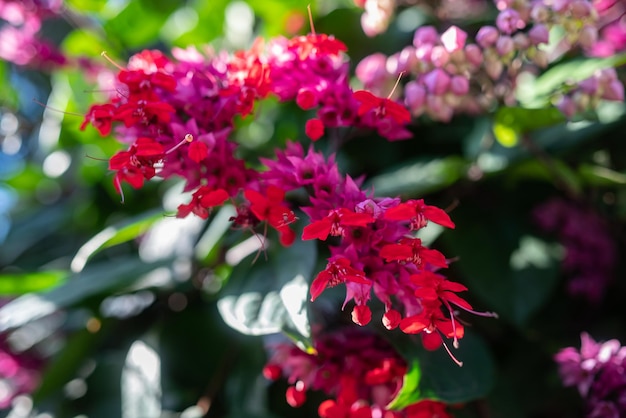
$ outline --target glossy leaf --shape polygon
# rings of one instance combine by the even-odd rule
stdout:
[[[152,347],[141,340],[137,340],[131,345],[126,357],[121,377],[121,389],[122,397],[121,401],[122,411],[122,418],[137,418],[141,416],[161,416],[161,377],[160,373],[161,365],[160,355]]]
[[[370,183],[375,189],[377,194],[383,196],[391,196],[401,194],[407,196],[420,196],[426,193],[433,192],[441,189],[454,183],[464,176],[469,165],[464,159],[456,156],[450,156],[445,158],[431,158],[405,164],[377,176],[372,179]]]
[[[268,254],[268,262],[261,257],[251,266],[251,261],[256,254],[244,259],[235,267],[218,303],[219,312],[226,323],[238,331],[248,335],[265,335],[283,331],[294,338],[298,344],[307,349],[311,347],[307,308],[307,302],[309,298],[308,287],[316,260],[316,242],[298,240],[288,248],[278,247]]]

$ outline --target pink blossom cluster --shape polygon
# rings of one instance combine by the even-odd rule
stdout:
[[[455,317],[457,307],[472,312],[472,307],[456,294],[467,289],[436,272],[449,266],[444,254],[423,245],[416,233],[430,222],[453,228],[453,224],[446,212],[421,200],[402,201],[397,198],[376,198],[361,188],[361,181],[341,174],[332,156],[328,158],[310,148],[306,154],[299,143],[290,143],[285,150],[276,150],[276,159],[262,159],[264,171],[253,169],[236,155],[237,144],[230,139],[235,116],[252,113],[255,102],[273,94],[283,101],[294,101],[303,109],[317,109],[317,116],[307,123],[306,133],[315,140],[315,128],[324,130],[341,126],[375,129],[382,135],[395,140],[410,118],[406,109],[391,99],[378,97],[367,91],[352,91],[348,85],[347,66],[340,57],[345,45],[328,35],[312,34],[291,39],[277,38],[264,45],[259,41],[249,50],[232,55],[220,54],[207,58],[193,49],[173,50],[174,60],[157,51],[145,51],[132,57],[126,68],[120,68],[115,93],[107,103],[91,106],[81,128],[91,124],[103,135],[109,135],[115,126],[115,134],[128,148],[115,154],[109,161],[116,189],[121,193],[124,182],[137,189],[153,177],[178,177],[185,180],[185,191],[191,193],[190,202],[178,206],[177,217],[184,217],[192,213],[204,219],[208,218],[212,209],[229,201],[238,209],[232,225],[253,232],[261,228],[265,236],[270,228],[278,232],[281,245],[290,245],[297,238],[290,225],[297,221],[296,207],[286,199],[286,193],[300,188],[308,192],[308,201],[299,207],[310,219],[300,239],[327,241],[332,254],[325,268],[311,284],[311,299],[315,299],[328,287],[346,284],[346,303],[354,299],[353,321],[364,326],[371,320],[371,311],[367,304],[373,292],[386,306],[383,321],[388,329],[399,327],[406,333],[421,334],[425,347],[432,350],[444,345],[444,338],[452,338],[455,348],[465,332],[463,326]]]
[[[393,418],[450,418],[443,403],[427,400],[421,401],[397,411],[390,411],[385,407],[390,403],[401,387],[407,368],[406,362],[386,341],[370,333],[352,329],[342,329],[316,339],[315,344],[316,354],[307,354],[291,343],[279,344],[271,348],[274,353],[262,372],[267,379],[274,380],[285,377],[290,385],[286,392],[286,400],[293,407],[298,407],[306,403],[308,391],[320,391],[331,398],[322,402],[318,408],[319,418],[372,418],[376,417]]]
[[[600,343],[596,341],[584,331],[581,335],[581,345],[580,350],[573,347],[565,348],[555,355],[555,360],[558,364],[562,381],[565,386],[576,386],[580,394],[586,402],[586,418],[620,418],[626,415],[626,347],[622,347],[619,341],[615,339]]]
[[[602,100],[615,101],[620,102],[624,100],[624,86],[618,78],[614,68],[608,68],[597,71],[590,77],[579,82],[570,90],[555,98],[555,102],[557,107],[566,117],[571,118],[575,115],[591,109],[595,109]]]
[[[604,57],[612,56],[616,53],[626,50],[626,3],[620,0],[594,0],[594,6],[598,13],[599,17],[598,25],[600,29],[598,39],[587,51],[591,56]]]
[[[12,401],[17,395],[30,393],[35,390],[39,383],[39,374],[41,367],[41,362],[37,359],[23,353],[15,353],[11,348],[4,335],[0,335],[0,409],[4,409],[10,407]]]
[[[54,45],[40,38],[39,33],[44,20],[58,15],[62,7],[62,0],[0,0],[0,54],[0,58],[21,66],[30,66],[43,69],[65,64],[67,59],[58,51]]]
[[[390,84],[401,74],[408,74],[410,78],[403,90],[404,102],[414,116],[426,115],[435,120],[447,122],[457,113],[479,114],[490,111],[502,103],[509,106],[516,105],[515,90],[519,74],[523,71],[538,73],[551,62],[574,47],[590,47],[597,39],[597,13],[589,0],[567,0],[555,2],[532,0],[515,1],[509,0],[497,0],[496,5],[499,11],[494,26],[483,26],[477,32],[474,40],[470,39],[468,33],[456,26],[451,26],[441,34],[432,26],[421,27],[416,30],[412,45],[388,57],[379,53],[367,57],[358,64],[356,74],[365,87],[379,94],[388,91]],[[555,26],[561,27],[565,34],[557,48],[549,55],[542,46],[548,44],[550,31]],[[619,100],[619,90],[612,84],[613,93],[605,95],[607,100]]]
[[[423,11],[427,11],[442,20],[449,20],[470,19],[475,18],[487,11],[487,0],[439,0],[434,2],[426,0],[415,0],[410,3],[418,7]],[[399,2],[395,0],[354,0],[355,4],[365,10],[361,17],[361,26],[365,34],[370,37],[376,36],[386,31],[394,16]]]
[[[594,303],[601,302],[607,286],[613,278],[617,260],[617,251],[608,226],[604,220],[594,211],[577,205],[559,198],[554,198],[538,206],[534,211],[534,220],[543,230],[557,234],[561,243],[565,249],[565,256],[562,263],[562,269],[568,277],[568,290],[570,294],[583,297]]]

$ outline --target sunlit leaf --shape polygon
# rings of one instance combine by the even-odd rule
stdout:
[[[528,105],[545,103],[549,95],[557,91],[566,83],[573,85],[591,76],[597,71],[601,69],[620,66],[626,63],[626,52],[605,58],[585,58],[577,59],[555,65],[535,80],[531,85],[527,86],[528,92],[524,97],[529,96],[523,101]]]
[[[49,270],[49,271],[22,273],[0,273],[0,295],[9,296],[16,296],[31,292],[39,292],[51,289],[62,284],[70,274],[65,271],[57,271]]]
[[[82,246],[74,257],[71,263],[71,268],[73,272],[80,272],[84,267],[90,258],[103,249],[132,240],[143,234],[156,222],[164,218],[162,211],[152,211],[124,221],[118,225],[108,227],[93,237]]]
[[[310,332],[306,303],[308,299],[308,286],[316,260],[316,249],[315,242],[298,240],[288,248],[278,247],[268,254],[268,262],[261,258],[251,265],[253,255],[243,260],[235,267],[218,303],[218,308],[225,322],[234,329],[248,335],[262,335],[283,332],[295,339],[297,343],[307,349],[311,347]]]
[[[511,147],[517,145],[520,135],[539,129],[555,125],[564,122],[565,118],[561,112],[555,108],[529,109],[518,107],[502,107],[496,113],[493,124],[493,131],[496,138],[504,147]]]

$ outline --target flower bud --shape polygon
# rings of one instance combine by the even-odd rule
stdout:
[[[306,400],[306,393],[304,389],[304,385],[297,385],[303,383],[299,381],[296,386],[291,386],[287,389],[286,394],[286,400],[289,405],[295,408],[303,405]],[[302,386],[302,388],[298,390],[298,386]]]
[[[534,22],[541,23],[546,23],[550,16],[550,12],[546,5],[540,2],[533,4],[530,14],[531,18]]]
[[[360,326],[364,326],[368,324],[371,320],[372,314],[370,308],[366,305],[358,305],[353,308],[352,314],[352,318],[353,322]]]
[[[602,98],[606,100],[617,101],[624,101],[624,87],[622,83],[618,80],[612,80],[609,84],[602,95]]]
[[[576,113],[576,106],[572,99],[566,96],[563,96],[557,101],[556,106],[567,119],[572,118]]]
[[[436,67],[443,67],[448,61],[450,57],[449,53],[444,47],[440,46],[436,46],[432,48],[431,55],[431,60],[432,64]]]
[[[571,4],[570,8],[570,12],[572,16],[576,19],[582,19],[591,15],[593,8],[592,4],[588,1],[576,0]]]
[[[392,330],[398,327],[399,324],[401,320],[401,314],[397,311],[393,309],[388,310],[390,311],[385,312],[382,319],[383,324],[388,330]]]
[[[435,120],[445,122],[449,122],[452,118],[454,112],[453,108],[446,104],[442,96],[431,96],[433,95],[427,97],[427,113]]]
[[[506,34],[511,34],[516,31],[525,27],[525,22],[521,18],[519,14],[516,10],[512,9],[506,9],[499,13],[496,19],[496,25],[498,29],[502,32]]]
[[[529,30],[528,35],[530,41],[533,45],[537,45],[541,43],[547,44],[549,41],[549,31],[546,25],[540,24],[536,24]]]
[[[385,78],[387,74],[385,70],[385,64],[387,57],[381,53],[375,53],[364,58],[360,61],[355,70],[356,76],[366,87],[376,83],[380,80]]]
[[[419,85],[416,81],[409,81],[405,86],[404,92],[405,102],[406,106],[410,109],[413,114],[417,114],[421,113],[422,108],[425,102],[426,95],[426,91],[423,86]]]
[[[483,55],[481,50],[478,46],[474,44],[470,44],[465,47],[465,55],[468,61],[472,64],[476,66],[480,66],[483,61]]]
[[[469,91],[469,79],[463,76],[455,76],[451,78],[450,89],[455,95],[461,96],[466,95]]]
[[[598,33],[597,28],[589,25],[585,25],[580,32],[578,41],[581,46],[585,48],[589,48],[593,46],[593,44],[597,41],[598,37]]]
[[[501,36],[498,40],[496,44],[496,51],[501,57],[505,57],[511,53],[515,50],[515,44],[512,38],[508,36]]]
[[[467,33],[460,29],[456,26],[452,26],[441,35],[441,42],[447,51],[451,53],[455,51],[463,49],[467,38]]]
[[[435,27],[431,26],[424,26],[417,29],[414,35],[413,44],[416,48],[422,45],[428,44],[433,45],[438,43],[439,35]]]
[[[437,68],[427,74],[423,77],[423,81],[428,91],[433,94],[438,95],[444,94],[447,90],[449,86],[450,82],[450,78],[448,74],[443,70]]]
[[[481,47],[486,48],[494,45],[497,40],[499,36],[499,32],[495,27],[491,26],[482,26],[479,30],[476,36],[476,41]]]
[[[504,67],[502,62],[498,60],[486,60],[485,63],[485,69],[490,78],[494,79],[495,80],[499,78],[503,71]]]

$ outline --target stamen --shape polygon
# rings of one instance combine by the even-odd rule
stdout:
[[[108,55],[106,51],[102,51],[104,52],[101,52],[101,56],[105,58],[107,61],[120,70],[125,70],[125,68],[124,68],[111,59]]]
[[[444,347],[448,354],[455,363],[460,367],[464,366],[463,365],[463,362],[458,360],[451,352],[449,348],[443,340],[442,338],[442,343]]]
[[[164,153],[166,154],[166,155],[171,153],[176,150],[183,145],[184,145],[193,141],[194,139],[193,135],[189,134],[186,134],[182,141],[181,141],[173,147]]]
[[[266,244],[268,240],[267,239],[267,231],[268,227],[266,222],[264,228],[263,235],[259,237],[259,234],[255,233],[254,234],[259,240],[261,245],[255,257],[252,262],[254,265],[263,251],[266,262],[268,260]]]
[[[307,10],[308,12],[310,25],[311,33],[314,36],[316,36],[316,34],[312,16],[311,8],[310,4],[308,5],[307,6]]]
[[[115,175],[114,181],[114,185],[115,187],[119,192],[121,196],[121,203],[124,204],[125,202],[125,198],[122,186],[120,181],[118,177],[116,176]]]
[[[85,115],[73,112],[64,111],[50,106],[43,103],[33,98],[32,101],[37,104],[45,108],[46,109],[67,115],[76,116],[83,118],[85,117]]]
[[[402,71],[398,76],[398,77],[394,85],[394,86],[391,91],[387,97],[387,99],[390,99],[398,85],[400,81],[400,80],[404,74],[404,71]]]
[[[459,347],[458,339],[456,333],[456,323],[454,313],[448,301],[444,299],[442,299],[444,306],[449,310],[453,333],[453,347],[456,349],[460,348]]]
[[[465,311],[478,316],[486,317],[490,317],[498,319],[499,317],[497,313],[495,312],[481,312],[466,308],[462,306],[454,304]]]
[[[110,161],[107,159],[99,158],[91,156],[87,154],[86,153],[85,157],[93,160],[106,162]]]

